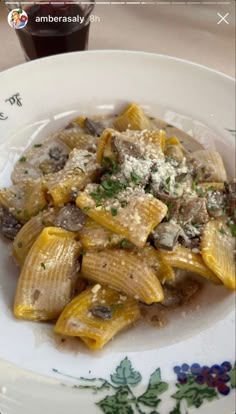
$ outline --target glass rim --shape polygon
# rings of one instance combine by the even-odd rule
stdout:
[[[79,1],[75,0],[47,0],[49,1],[42,0],[38,0],[30,2],[5,0],[3,0],[3,4],[10,10],[17,8],[24,10],[24,3],[28,8],[28,6],[33,5],[39,5],[40,3],[44,4],[48,4],[55,3],[55,5],[59,5],[60,3],[64,5],[68,5],[75,4],[86,6],[85,9],[89,9],[87,10],[86,11],[86,16],[92,11],[96,3],[96,0],[87,0],[83,1],[83,0]]]

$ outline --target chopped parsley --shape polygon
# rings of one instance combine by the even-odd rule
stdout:
[[[167,205],[168,209],[166,216],[166,220],[169,221],[173,207],[174,207],[174,204],[171,202],[170,201]]]
[[[201,188],[197,187],[196,186],[195,190],[198,196],[204,196],[205,194],[205,193]]]
[[[86,212],[90,210],[92,208],[88,206],[86,206],[81,210],[84,212]]]
[[[26,161],[28,159],[24,156],[22,156],[19,160],[19,162],[23,162],[22,163]]]
[[[194,179],[192,182],[192,190],[195,191],[196,189],[196,182]]]
[[[168,191],[169,193],[170,191],[170,184],[171,178],[172,177],[168,176],[165,181],[166,187],[166,188]]]
[[[17,244],[18,249],[19,248],[22,248],[23,244],[20,240]]]
[[[120,244],[120,248],[125,248],[126,247],[128,242],[127,241],[126,239],[123,239]]]
[[[214,191],[214,187],[213,186],[209,186],[207,189],[207,191]]]
[[[127,184],[126,183],[122,183],[116,180],[110,179],[110,178],[106,180],[105,180],[100,184],[97,186],[96,190],[90,193],[90,196],[95,200],[96,204],[96,206],[101,205],[102,201],[104,201],[104,199],[111,198],[116,196],[123,190],[127,188]]]
[[[26,170],[25,169],[24,174],[28,174],[28,170]]]
[[[45,271],[46,268],[45,263],[41,262],[40,265]]]
[[[36,144],[35,143],[34,148],[37,148],[42,147],[42,144]]]
[[[229,229],[230,227],[232,237],[236,237],[236,224],[229,224]]]
[[[108,157],[104,157],[101,166],[102,164],[102,166],[109,174],[113,174],[117,172],[118,171],[118,167],[116,161]]]
[[[131,172],[130,176],[133,183],[135,184],[139,184],[141,180],[141,177],[138,175],[133,171],[134,172]]]
[[[120,303],[121,304],[111,304],[110,309],[111,307],[112,315],[116,310],[121,309],[124,307],[124,304]]]
[[[112,207],[111,208],[111,212],[112,216],[116,216],[118,212],[116,208]]]
[[[81,254],[82,256],[86,255],[86,250],[84,249],[82,249]]]

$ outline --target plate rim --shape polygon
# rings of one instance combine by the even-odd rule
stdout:
[[[26,66],[30,68],[38,65],[39,63],[44,65],[45,61],[47,66],[50,61],[62,60],[66,57],[70,61],[70,56],[95,55],[111,54],[116,55],[129,55],[144,56],[163,59],[163,60],[175,62],[193,67],[197,69],[203,70],[221,77],[223,81],[223,79],[235,83],[235,79],[221,72],[203,65],[197,63],[167,55],[149,52],[122,50],[98,50],[79,52],[74,52],[46,57],[29,62],[25,62],[17,66],[5,70],[0,73],[0,84],[5,76],[14,76],[15,73],[20,70],[25,70]],[[55,378],[50,378],[46,376],[24,368],[22,368],[11,362],[0,359],[0,367],[7,364],[17,371],[20,371],[22,377],[29,376],[33,382],[34,381],[38,380],[45,383],[51,380],[53,385],[57,386],[60,384],[60,380]],[[127,354],[131,354],[131,352],[127,352]],[[112,356],[112,352],[110,355]]]
[[[33,60],[24,62],[18,65],[4,70],[0,72],[0,78],[13,73],[18,70],[23,68],[36,65],[42,62],[49,62],[57,59],[61,59],[72,56],[80,56],[102,54],[112,54],[116,55],[120,54],[131,55],[144,56],[157,58],[164,59],[179,63],[183,63],[187,65],[192,66],[199,69],[203,69],[209,72],[217,75],[231,81],[236,82],[235,78],[215,69],[196,62],[185,59],[180,58],[169,55],[150,52],[116,49],[117,50],[107,49],[98,50],[76,51],[74,52],[64,53],[48,56]]]

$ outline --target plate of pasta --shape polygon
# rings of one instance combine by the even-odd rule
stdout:
[[[140,414],[233,413],[236,381],[235,350],[235,259],[236,211],[234,89],[233,79],[204,67],[169,57],[138,52],[100,51],[60,55],[24,64],[0,74],[0,265],[0,414],[65,413],[69,406],[70,413]]]

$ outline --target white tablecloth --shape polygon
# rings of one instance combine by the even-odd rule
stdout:
[[[100,22],[91,24],[89,49],[123,49],[149,51],[178,57],[202,64],[223,72],[231,76],[235,76],[235,2],[231,0],[231,4],[198,4],[194,5],[188,4],[154,5],[118,4],[96,5],[93,13],[100,18]],[[17,38],[13,30],[6,21],[7,11],[4,5],[0,3],[0,71],[24,62],[24,58]],[[229,13],[226,19],[230,24],[223,22],[216,24],[220,19],[218,12],[223,16]]]

